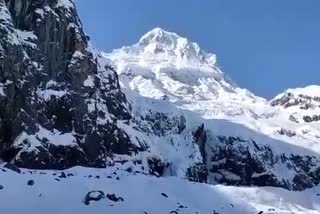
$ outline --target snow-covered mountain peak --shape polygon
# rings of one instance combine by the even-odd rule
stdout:
[[[160,28],[156,28],[143,35],[137,43],[131,46],[124,47],[118,50],[114,51],[114,53],[125,55],[129,54],[131,58],[134,57],[144,61],[148,61],[153,63],[158,62],[165,63],[173,65],[177,67],[216,67],[216,55],[208,53],[202,50],[197,43],[194,43],[187,39],[175,33],[166,31]]]
[[[208,53],[200,48],[199,45],[175,33],[168,32],[160,28],[155,28],[141,37],[137,44],[130,46],[126,46],[116,50],[109,54],[103,55],[115,63],[122,87],[143,96],[155,99],[164,99],[178,104],[182,107],[193,111],[198,111],[210,117],[217,117],[222,118],[247,114],[252,115],[252,111],[245,106],[239,110],[239,104],[243,102],[249,104],[259,102],[264,102],[264,99],[257,97],[245,89],[240,88],[227,77],[221,70],[216,61],[216,55]]]
[[[198,44],[190,41],[186,38],[182,37],[175,33],[166,31],[160,28],[156,28],[142,36],[137,45],[141,48],[144,54],[159,55],[165,55],[175,57],[182,61],[186,61],[195,63],[199,63],[215,65],[216,61],[216,56],[213,54],[208,54],[201,50]]]

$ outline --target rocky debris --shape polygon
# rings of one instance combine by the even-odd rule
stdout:
[[[289,116],[289,120],[295,123],[299,123],[299,122],[295,116],[291,115]]]
[[[181,209],[185,209],[189,207],[183,205],[178,202],[177,204],[180,206],[177,208]]]
[[[320,115],[314,115],[312,116],[303,116],[303,120],[307,123],[315,122],[320,121]]]
[[[114,194],[107,194],[108,195],[106,197],[110,200],[116,202],[123,202],[124,200],[122,197],[118,197]]]
[[[297,136],[295,135],[297,134],[293,131],[282,128],[277,132],[281,135],[285,135],[289,137]]]
[[[6,168],[11,170],[20,174],[21,172],[21,171],[16,165],[9,163],[8,163],[4,165],[4,168]]]
[[[161,193],[162,196],[168,198],[168,195],[165,193]]]
[[[103,191],[91,191],[87,193],[85,197],[84,202],[87,205],[89,205],[91,201],[99,201],[104,198],[105,198],[105,195]]]
[[[62,178],[67,178],[66,174],[64,173],[66,172],[61,172],[61,174],[57,177]]]
[[[27,185],[32,186],[35,184],[34,180],[29,180],[27,183]]]

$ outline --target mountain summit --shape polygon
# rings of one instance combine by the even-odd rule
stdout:
[[[165,57],[169,58],[170,57],[175,59],[177,63],[184,64],[207,64],[215,67],[216,61],[216,56],[213,54],[209,54],[200,49],[199,44],[191,42],[186,38],[182,37],[175,33],[166,31],[160,28],[155,28],[140,38],[139,42],[135,46],[140,53],[145,58],[158,56],[155,58]]]
[[[160,28],[155,28],[142,36],[138,42],[132,46],[128,47],[124,47],[118,51],[123,54],[129,54],[136,57],[144,59],[146,61],[153,61],[165,63],[169,63],[179,67],[192,67],[205,66],[216,67],[216,57],[214,54],[210,54],[200,49],[199,45],[190,41],[186,38],[182,37],[175,33],[166,31]]]
[[[216,61],[216,55],[202,50],[197,43],[191,42],[189,39],[182,37],[175,33],[166,31],[160,28],[155,28],[141,37],[137,44],[130,46],[126,46],[116,50],[109,54],[103,55],[115,63],[123,87],[137,92],[146,97],[158,99],[166,99],[178,103],[183,108],[195,110],[205,113],[208,117],[220,117],[224,118],[234,115],[250,114],[250,110],[243,110],[245,107],[239,111],[237,106],[243,102],[249,103],[264,102],[264,99],[257,97],[248,91],[237,86],[226,74],[222,72]],[[225,106],[226,108],[220,107]]]

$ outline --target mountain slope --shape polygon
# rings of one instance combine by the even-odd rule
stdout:
[[[208,175],[206,179],[200,179],[212,183],[218,182],[233,185],[239,185],[278,186],[290,189],[301,190],[318,184],[320,176],[319,154],[320,148],[316,137],[308,136],[304,133],[299,134],[298,130],[306,128],[304,124],[293,123],[286,111],[275,106],[273,101],[268,102],[264,99],[254,95],[245,89],[241,89],[226,76],[217,65],[215,56],[204,51],[196,44],[174,33],[168,32],[159,27],[145,34],[136,44],[118,49],[104,56],[112,61],[117,67],[120,83],[128,99],[132,103],[134,116],[143,120],[153,114],[182,115],[186,121],[184,132],[193,132],[195,142],[199,145],[202,161],[206,168]],[[171,141],[180,146],[184,144],[176,134]],[[310,127],[313,132],[318,133],[316,127]]]

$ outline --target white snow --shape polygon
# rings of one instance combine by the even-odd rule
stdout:
[[[45,14],[43,9],[39,8],[38,7],[35,11],[35,13],[39,14],[43,20]]]
[[[37,147],[43,147],[42,143],[44,142],[47,143],[52,144],[56,146],[77,146],[76,140],[72,133],[62,133],[57,130],[50,131],[40,126],[38,126],[38,130],[35,134],[31,135],[24,132],[19,135],[15,140],[14,145],[21,149],[20,153],[24,151],[32,152],[33,151],[37,151]]]
[[[68,10],[73,9],[75,8],[75,4],[73,0],[58,0],[58,2],[56,6],[57,7],[64,7],[68,9]]]
[[[65,90],[57,90],[49,89],[45,89],[43,90],[38,90],[37,92],[38,96],[46,101],[47,101],[51,99],[53,98],[51,97],[61,98],[67,94],[68,92]]]
[[[288,89],[283,93],[282,93],[275,97],[275,99],[280,98],[285,94],[290,93],[297,96],[300,95],[308,96],[313,97],[320,97],[320,86],[318,85],[312,85],[308,86],[300,88]]]
[[[4,83],[0,83],[0,96],[6,96],[5,92],[4,94],[4,89],[9,85],[13,83],[13,82],[8,80],[3,84]]]
[[[77,145],[75,137],[71,134],[73,133],[62,133],[56,130],[50,131],[40,126],[39,129],[39,130],[36,135],[38,139],[44,139],[48,140],[48,142],[53,144],[57,146],[75,146]]]
[[[94,83],[94,77],[91,75],[87,76],[89,77],[84,81],[84,86],[87,87],[94,87],[95,86]]]
[[[68,214],[72,213],[83,214],[87,213],[138,214],[144,213],[157,214],[169,213],[175,209],[181,214],[211,214],[215,212],[222,214],[256,214],[261,211],[271,214],[289,213],[302,214],[315,214],[319,213],[320,206],[318,193],[320,188],[299,192],[292,192],[282,189],[266,187],[262,188],[250,187],[228,187],[220,185],[213,186],[205,184],[194,183],[174,177],[158,178],[142,175],[129,175],[120,171],[114,176],[111,169],[88,169],[77,167],[64,172],[68,174],[72,172],[73,176],[62,179],[56,180],[61,172],[57,171],[38,171],[22,170],[22,175],[11,171],[4,172],[0,170],[0,184],[4,187],[0,192],[0,209],[11,214],[33,213],[38,214]],[[102,191],[106,194],[114,194],[118,197],[122,197],[125,201],[114,202],[106,198],[96,202],[92,201],[88,206],[82,202],[89,191]],[[31,187],[26,184],[31,178],[36,183]],[[121,178],[116,181],[115,176]],[[105,178],[109,175],[114,178]],[[162,196],[163,192],[167,197]]]

